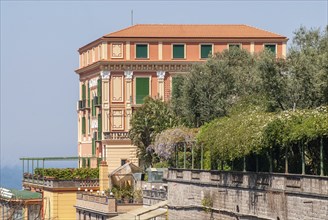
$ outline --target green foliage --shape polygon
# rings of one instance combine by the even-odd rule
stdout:
[[[202,207],[203,205],[203,210],[207,213],[209,213],[211,210],[213,206],[213,199],[209,192],[206,192],[202,200],[201,201]]]
[[[129,132],[130,139],[131,139],[133,144],[137,146],[138,150],[138,156],[144,166],[147,167],[152,164],[153,157],[152,155],[152,151],[149,147],[154,141],[157,134],[168,128],[170,128],[179,125],[179,120],[165,102],[158,99],[153,99],[149,97],[146,97],[143,105],[134,112],[131,121],[131,125],[132,127]]]
[[[158,162],[154,164],[153,165],[154,168],[168,168],[169,166],[169,165],[168,161],[160,161],[162,162]]]
[[[51,177],[58,180],[69,180],[82,179],[80,180],[89,179],[98,179],[99,177],[99,169],[97,168],[62,168],[64,169],[58,168],[36,168],[34,171],[35,174],[41,177]]]
[[[191,147],[191,145],[193,145],[195,141],[195,137],[198,131],[198,129],[191,129],[184,127],[175,127],[177,128],[173,128],[167,129],[158,134],[157,134],[153,147],[154,151],[158,156],[161,161],[167,161],[171,159],[172,159],[174,153],[177,149],[177,147],[180,147],[185,144],[189,150]]]
[[[178,83],[179,89],[173,90],[172,97],[172,105],[174,110],[183,120],[188,125],[194,127],[198,127],[218,117],[227,115],[227,112],[230,106],[236,102],[241,95],[248,95],[254,92],[258,91],[258,78],[254,72],[256,70],[253,58],[247,51],[238,49],[232,49],[216,54],[205,63],[194,65],[189,75],[182,76],[185,77]]]
[[[204,147],[204,169],[216,168],[218,164],[213,158],[223,161],[234,161],[239,160],[244,157],[249,157],[253,155],[267,155],[274,159],[275,170],[279,171],[283,170],[281,161],[285,155],[285,150],[290,151],[291,148],[293,154],[299,154],[299,148],[293,148],[301,144],[305,145],[305,148],[309,169],[315,170],[318,162],[314,158],[319,159],[319,143],[322,137],[324,140],[328,138],[328,106],[323,106],[310,110],[284,111],[276,114],[261,111],[260,109],[251,108],[246,106],[244,111],[237,110],[229,117],[225,117],[219,118],[201,127],[197,139]],[[299,162],[291,160],[291,164]]]
[[[136,199],[140,199],[140,191],[138,190],[134,191],[132,186],[128,185],[126,185],[121,187],[117,186],[112,187],[112,189],[107,192],[108,196],[110,192],[112,192],[114,196],[117,200],[131,200],[135,198]]]
[[[304,27],[300,27],[295,33],[293,44],[289,50],[286,60],[278,59],[271,53],[265,51],[258,56],[257,63],[259,74],[261,81],[262,92],[265,94],[269,101],[268,109],[273,111],[279,108],[283,110],[294,108],[313,108],[328,103],[328,36],[328,27],[322,32],[318,29],[312,29],[308,30]]]

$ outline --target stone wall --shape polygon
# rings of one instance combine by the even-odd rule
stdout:
[[[245,172],[208,171],[197,170],[170,169],[167,177],[168,185],[168,197],[169,219],[195,219],[199,220],[204,219],[264,219],[281,220],[306,219],[321,220],[328,219],[328,177],[301,175],[292,175]]]

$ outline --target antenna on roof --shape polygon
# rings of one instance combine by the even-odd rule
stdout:
[[[133,10],[131,10],[131,24],[133,27]]]

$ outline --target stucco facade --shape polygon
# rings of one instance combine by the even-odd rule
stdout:
[[[172,83],[176,74],[188,73],[193,63],[205,62],[208,55],[228,49],[233,46],[245,49],[252,53],[257,53],[267,48],[273,51],[278,58],[285,58],[287,37],[244,25],[135,25],[125,29],[106,35],[84,46],[79,49],[79,68],[75,71],[79,76],[80,98],[77,105],[78,135],[78,155],[82,157],[94,156],[100,159],[106,159],[110,172],[128,160],[138,165],[136,147],[132,145],[128,137],[128,132],[130,128],[130,121],[133,111],[141,105],[145,96],[156,97],[166,101],[170,100]],[[93,161],[82,161],[80,166],[96,166],[98,162],[95,158]]]

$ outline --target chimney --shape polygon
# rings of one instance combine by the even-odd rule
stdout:
[[[108,168],[107,162],[105,161],[101,161],[100,165],[99,166],[99,183],[100,191],[104,191],[108,190],[109,186]]]

